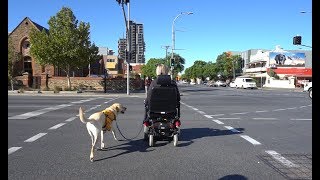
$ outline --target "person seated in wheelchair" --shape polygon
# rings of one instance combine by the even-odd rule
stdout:
[[[145,113],[143,122],[144,128],[144,133],[148,132],[149,123],[149,119],[165,118],[166,119],[176,119],[175,125],[179,128],[181,124],[179,118],[180,120],[180,94],[176,82],[171,79],[170,75],[168,75],[169,70],[168,66],[163,64],[159,64],[156,68],[156,72],[157,76],[151,83],[149,88],[147,92],[147,96],[145,100]]]

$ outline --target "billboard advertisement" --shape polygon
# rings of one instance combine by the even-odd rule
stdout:
[[[306,57],[305,53],[293,52],[269,52],[269,65],[272,67],[305,67]]]

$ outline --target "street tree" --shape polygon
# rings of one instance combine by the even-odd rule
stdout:
[[[152,59],[149,59],[147,63],[141,67],[141,72],[144,77],[148,77],[155,78],[156,76],[156,65],[159,64],[168,64],[166,60],[167,59],[159,58],[160,59],[154,58],[150,58]]]
[[[102,56],[98,54],[98,48],[95,44],[90,42],[90,24],[81,21],[79,23],[71,9],[67,7],[63,7],[56,15],[51,17],[48,22],[49,26],[49,33],[44,30],[40,31],[33,29],[30,34],[30,41],[31,45],[30,52],[35,58],[37,62],[41,65],[52,65],[56,68],[60,68],[62,70],[66,73],[67,79],[68,88],[71,89],[70,73],[74,69],[78,68],[82,68],[102,58]]]
[[[213,64],[210,60],[203,68],[204,68],[203,71],[203,75],[206,79],[208,76],[210,80],[213,79],[215,79],[217,76],[218,72],[216,72],[216,68],[215,68],[216,66],[214,62]]]
[[[173,55],[174,59],[174,63],[173,72],[173,76],[174,78],[177,77],[178,73],[181,73],[184,69],[185,59],[178,54],[173,53],[175,54]],[[169,57],[168,61],[169,63],[169,59],[172,57]]]
[[[196,60],[193,65],[185,70],[186,77],[191,79],[195,79],[198,78],[203,79],[204,77],[203,71],[205,66],[206,66],[207,63],[204,61],[200,60]]]

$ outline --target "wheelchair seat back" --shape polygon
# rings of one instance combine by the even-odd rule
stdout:
[[[152,88],[151,92],[150,101],[149,116],[152,118],[162,117],[165,118],[174,118],[177,112],[177,91],[175,86],[171,83],[171,79],[169,75],[160,75],[162,76],[158,76],[158,81],[157,85]]]

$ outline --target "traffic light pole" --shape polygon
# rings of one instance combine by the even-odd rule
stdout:
[[[127,45],[128,51],[127,68],[127,95],[130,95],[130,90],[129,86],[130,82],[130,72],[129,68],[131,59],[131,45],[130,24],[130,4],[131,3],[127,2],[128,13],[127,26]]]

